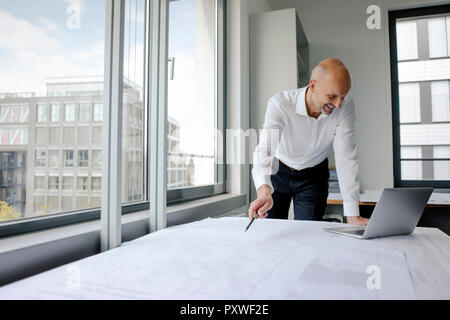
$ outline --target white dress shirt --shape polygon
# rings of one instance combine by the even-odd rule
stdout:
[[[269,99],[264,124],[261,132],[260,141],[253,155],[253,166],[252,173],[256,189],[265,184],[269,185],[272,193],[274,191],[269,175],[276,173],[274,167],[274,156],[290,167],[300,170],[305,168],[312,167],[322,162],[327,156],[332,145],[335,153],[335,160],[340,189],[343,198],[344,216],[359,216],[359,187],[358,164],[355,136],[355,108],[354,99],[348,95],[344,98],[341,109],[335,108],[329,116],[323,113],[316,119],[308,115],[305,100],[306,87],[298,89],[283,91]]]

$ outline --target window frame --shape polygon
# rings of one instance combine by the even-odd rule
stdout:
[[[52,213],[41,216],[27,217],[16,220],[0,222],[0,238],[80,223],[101,219],[101,207],[67,212]],[[226,127],[226,49],[226,10],[227,0],[217,0],[216,11],[216,17],[218,25],[216,29],[216,51],[217,58],[216,63],[216,102],[217,108],[221,108],[216,115],[217,128],[223,131]],[[218,144],[224,148],[219,149],[216,155],[218,164],[214,179],[220,183],[213,185],[177,189],[168,191],[167,203],[176,203],[225,193],[226,169],[225,161],[226,157],[225,143],[225,134],[223,134],[223,142]],[[150,209],[149,180],[150,138],[149,140],[150,110],[151,99],[147,90],[142,117],[144,124],[147,128],[146,133],[142,137],[145,151],[147,155],[142,154],[144,171],[144,193],[146,200],[122,204],[120,209],[121,215]],[[44,106],[46,122],[55,125],[64,122],[64,104],[59,100],[53,99]],[[91,102],[90,122],[103,122],[103,130],[105,127],[105,121],[111,121],[102,114],[98,114],[99,109],[104,110],[104,100]],[[73,154],[72,163],[76,166],[76,150],[63,148],[60,153],[61,168],[64,172],[65,162],[65,151],[72,150]],[[145,34],[146,43],[151,41],[150,24],[147,20]],[[107,5],[111,6],[112,0],[106,0],[105,16],[107,20],[112,18]],[[147,0],[145,9],[148,16],[150,6],[158,0]],[[59,176],[58,187],[64,194],[63,180],[64,176]],[[72,183],[72,191],[77,189],[77,181],[74,175]],[[111,36],[112,30],[105,30],[105,41]],[[145,73],[146,81],[148,84],[152,74]],[[103,148],[102,149],[102,162],[106,161]],[[104,87],[104,95],[112,93]],[[75,118],[77,118],[77,106],[75,106]],[[35,124],[41,123],[37,118],[36,114]],[[49,154],[46,149],[46,163]],[[58,119],[51,118],[57,114]],[[48,176],[45,183],[49,183]],[[163,24],[168,21],[159,21]],[[221,41],[218,47],[217,41]],[[55,104],[57,109],[53,111]],[[101,116],[101,120],[95,116]],[[147,43],[147,47],[151,46]],[[35,105],[37,110],[37,102]]]
[[[216,141],[215,150],[215,170],[214,177],[215,183],[208,185],[178,188],[167,190],[167,204],[169,205],[212,196],[222,194],[226,192],[226,188],[225,184],[227,175],[225,162],[226,156],[226,136],[225,132],[226,124],[226,94],[227,90],[226,85],[226,66],[225,61],[227,48],[226,43],[227,36],[226,33],[227,28],[226,19],[226,9],[227,5],[226,0],[214,0],[216,3],[215,11],[216,21],[215,44],[215,98],[216,110],[215,114],[216,130],[222,132],[222,142]],[[168,134],[170,124],[166,118]],[[166,147],[169,149],[169,142]],[[168,169],[166,173],[169,174]]]
[[[396,23],[398,19],[409,18],[417,18],[439,14],[446,14],[450,13],[450,5],[440,5],[436,6],[431,6],[409,9],[388,11],[389,23],[389,40],[391,79],[392,122],[393,136],[393,163],[394,187],[423,187],[446,188],[450,188],[450,180],[401,180],[401,161],[444,161],[441,159],[417,159],[413,158],[403,159],[401,157],[400,130],[401,125],[400,120],[400,110],[398,72],[397,44]],[[439,58],[429,58],[429,60],[445,58],[444,56]]]

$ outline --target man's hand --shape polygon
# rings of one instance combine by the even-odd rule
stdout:
[[[253,201],[250,205],[248,210],[248,214],[250,219],[253,219],[254,215],[258,213],[258,218],[266,218],[267,216],[267,211],[271,209],[273,205],[273,200],[271,195],[270,188],[268,185],[263,185],[258,189],[257,194],[257,199]]]
[[[361,216],[349,216],[345,218],[347,219],[347,222],[349,224],[359,226],[365,226],[368,224],[369,220],[370,219],[359,217]]]

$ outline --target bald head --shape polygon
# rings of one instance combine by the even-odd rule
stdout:
[[[335,58],[330,58],[321,61],[313,70],[311,76],[311,80],[315,80],[317,81],[321,80],[332,81],[338,82],[339,85],[348,87],[348,91],[351,86],[351,77],[350,73],[344,64],[339,60]]]
[[[352,82],[350,73],[344,64],[339,60],[335,58],[330,58],[322,61],[313,69],[309,85],[309,89],[307,93],[307,102],[309,102],[311,109],[320,112],[324,112],[327,114],[331,114],[334,108],[340,108],[345,97],[351,89]]]

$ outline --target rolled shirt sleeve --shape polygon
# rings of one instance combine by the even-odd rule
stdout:
[[[355,104],[353,98],[352,98],[342,111],[341,118],[336,128],[333,145],[335,156],[336,167],[340,189],[343,199],[344,216],[359,216],[359,189],[360,185],[359,181],[357,152],[355,134],[355,123],[356,119],[355,112]]]
[[[260,133],[260,141],[253,154],[253,165],[252,174],[256,190],[266,183],[270,188],[272,194],[274,190],[271,182],[272,166],[273,161],[281,136],[283,128],[285,123],[283,114],[280,109],[280,104],[276,96],[269,99],[263,127]]]

